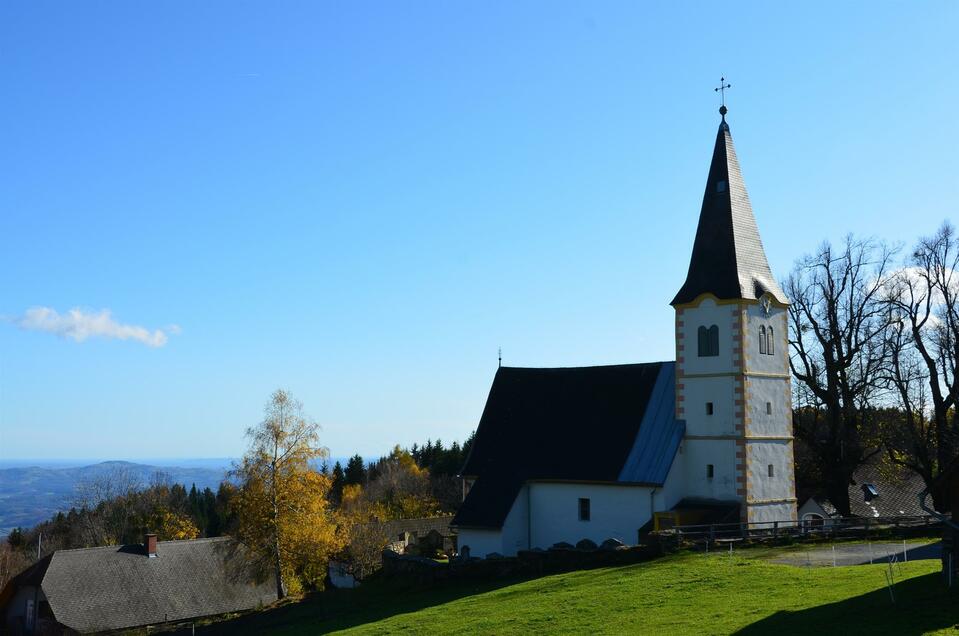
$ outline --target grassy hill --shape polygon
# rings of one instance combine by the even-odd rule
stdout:
[[[773,564],[761,559],[762,552],[743,551],[740,556],[682,554],[643,564],[554,575],[533,580],[475,584],[459,583],[432,590],[400,591],[378,582],[355,591],[316,595],[301,602],[197,630],[202,634],[267,633],[291,636],[332,632],[350,634],[421,634],[486,633],[504,634],[579,633],[699,635],[712,634],[871,634],[955,633],[959,619],[959,595],[947,592],[939,580],[939,562],[930,559],[894,566],[896,603],[892,604],[886,582],[887,565],[810,568]]]

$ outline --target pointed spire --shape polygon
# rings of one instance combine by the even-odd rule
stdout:
[[[675,305],[691,302],[704,293],[710,293],[721,299],[738,299],[757,300],[766,292],[782,303],[788,302],[770,270],[740,170],[728,124],[725,119],[727,109],[723,105],[720,110],[722,118],[717,135],[686,281],[671,303]]]

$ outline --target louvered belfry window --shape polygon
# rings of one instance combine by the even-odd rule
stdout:
[[[774,331],[772,327],[767,327],[764,325],[760,327],[759,336],[759,346],[760,354],[767,355],[774,355]]]
[[[718,325],[713,325],[708,328],[704,326],[698,327],[698,353],[699,357],[711,357],[719,355]]]

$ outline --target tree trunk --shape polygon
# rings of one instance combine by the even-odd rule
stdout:
[[[833,474],[833,478],[826,487],[826,492],[830,502],[831,502],[841,516],[846,517],[851,516],[849,492],[849,480],[848,475],[844,476],[842,469],[837,469]]]
[[[274,456],[271,465],[271,494],[272,516],[273,532],[274,544],[273,548],[274,558],[274,566],[277,589],[277,595],[278,601],[286,597],[286,590],[283,580],[281,548],[279,524],[279,511],[277,490],[278,468],[277,464],[278,458],[278,447],[274,443]]]

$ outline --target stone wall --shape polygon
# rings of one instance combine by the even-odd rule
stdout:
[[[388,552],[384,553],[383,566],[379,576],[414,585],[429,585],[454,580],[489,580],[507,577],[531,577],[568,571],[638,563],[650,560],[663,554],[659,546],[623,546],[613,549],[577,549],[571,546],[567,548],[521,551],[514,557],[455,559],[449,562],[441,562],[426,558],[400,555]]]

